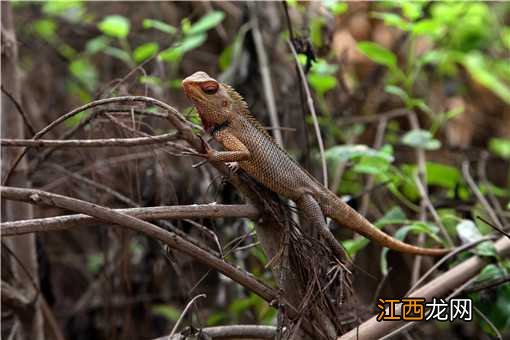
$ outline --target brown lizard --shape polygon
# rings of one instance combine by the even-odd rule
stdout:
[[[448,252],[448,249],[435,249],[419,247],[402,242],[381,231],[320,183],[304,169],[282,148],[276,144],[272,138],[255,118],[251,114],[245,101],[233,88],[217,81],[204,72],[199,71],[184,79],[182,85],[187,96],[196,107],[205,130],[210,134],[223,146],[226,151],[218,151],[213,149],[204,142],[205,153],[200,155],[210,161],[229,162],[237,162],[240,168],[260,183],[280,195],[292,200],[314,226],[319,227],[319,232],[336,251],[340,252],[338,242],[331,233],[325,222],[324,215],[330,217],[340,226],[348,228],[369,238],[384,246],[397,251],[422,255],[440,256]]]

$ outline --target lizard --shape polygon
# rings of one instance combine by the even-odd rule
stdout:
[[[383,246],[399,252],[421,255],[440,256],[451,250],[444,248],[424,248],[405,243],[387,234],[376,227],[311,175],[281,147],[273,139],[250,112],[247,104],[241,95],[228,85],[217,81],[204,72],[199,71],[182,80],[183,90],[197,110],[205,131],[226,149],[222,151],[215,150],[203,140],[203,153],[195,154],[213,162],[236,162],[240,168],[262,185],[282,196],[295,202],[296,206],[313,225],[319,227],[319,232],[330,246],[339,254],[343,250],[328,228],[324,216],[331,217],[339,226],[347,228],[368,238]]]

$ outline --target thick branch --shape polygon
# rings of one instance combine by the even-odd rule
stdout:
[[[0,191],[3,198],[28,202],[35,204],[54,206],[92,216],[100,220],[131,229],[137,231],[161,241],[167,245],[217,270],[223,274],[254,292],[269,302],[277,298],[277,293],[270,287],[254,278],[247,273],[222,260],[175,234],[160,228],[150,223],[126,214],[88,202],[73,198],[37,190],[1,186]]]
[[[474,256],[469,259],[456,266],[438,277],[413,293],[412,297],[421,297],[429,301],[434,297],[438,298],[445,296],[451,291],[465,283],[479,273],[487,263],[486,259],[481,258],[477,256]],[[385,336],[400,327],[405,321],[376,321],[376,315],[358,327],[338,338],[338,340],[375,339]],[[510,240],[504,236],[495,243],[496,250],[500,257],[510,256]],[[396,308],[396,314],[400,313],[399,308]]]
[[[114,211],[125,214],[144,220],[173,219],[212,218],[222,218],[227,217],[255,219],[260,214],[254,206],[246,204],[231,205],[209,204],[201,205],[167,206],[123,209],[115,209]],[[7,222],[2,223],[1,232],[2,236],[5,237],[29,233],[55,231],[64,230],[77,227],[91,226],[96,225],[101,222],[99,219],[82,214],[71,215]],[[3,198],[10,199],[9,195],[4,194]],[[32,202],[29,198],[25,202]]]

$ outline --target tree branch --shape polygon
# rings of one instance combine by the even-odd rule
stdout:
[[[256,279],[249,274],[218,258],[212,255],[208,252],[184,239],[174,233],[169,232],[150,223],[129,215],[85,201],[74,198],[32,189],[8,187],[0,186],[0,192],[3,198],[28,202],[39,205],[47,205],[61,208],[92,216],[100,220],[131,229],[137,231],[161,241],[167,245],[217,270],[223,274],[254,292],[269,302],[275,300],[278,296],[274,289]]]
[[[259,214],[258,210],[253,206],[248,204],[235,204],[231,205],[211,204],[201,204],[203,205],[165,206],[122,209],[115,209],[114,211],[125,214],[144,220],[173,219],[210,218],[222,218],[227,217],[256,219]],[[102,220],[82,214],[70,215],[7,222],[3,222],[0,230],[3,237],[18,235],[29,233],[57,231],[78,227],[83,227],[97,225]],[[2,198],[11,199],[9,195],[3,194]],[[25,200],[27,203],[31,200]]]
[[[477,256],[473,256],[441,275],[413,293],[413,297],[421,297],[429,301],[434,297],[442,297],[471,279],[480,272],[487,263],[487,259],[481,258]],[[358,327],[345,334],[336,340],[374,339],[379,338],[392,332],[404,324],[404,321],[376,321],[376,315]],[[510,240],[505,237],[498,240],[495,244],[496,250],[500,257],[505,257],[510,255]],[[396,314],[400,313],[399,306],[394,309]]]

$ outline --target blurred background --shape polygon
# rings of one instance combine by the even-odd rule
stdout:
[[[320,155],[307,102],[288,41],[292,40],[311,91],[324,143],[331,190],[350,199],[349,203],[370,220],[385,226],[386,231],[410,242],[426,234],[425,246],[448,244],[436,221],[421,208],[422,195],[414,180],[417,169],[425,169],[424,184],[441,222],[456,246],[470,237],[465,230],[480,236],[493,230],[475,217],[488,215],[469,189],[460,165],[467,161],[478,186],[487,197],[504,225],[509,220],[510,100],[510,2],[346,2],[327,0],[312,2],[158,2],[12,1],[12,19],[18,51],[17,64],[20,102],[36,132],[61,115],[93,100],[124,95],[143,95],[157,98],[180,110],[191,122],[200,123],[180,87],[181,80],[199,69],[232,86],[246,99],[252,113],[268,128],[273,124],[267,104],[273,98],[280,127],[269,132],[280,135],[287,150],[318,178],[322,179]],[[243,323],[274,324],[277,312],[259,297],[187,257],[165,250],[158,242],[126,230],[94,227],[37,235],[36,242],[42,293],[67,339],[144,339],[168,334],[187,302],[198,293],[208,293],[185,318],[185,324],[197,327]],[[142,146],[133,148],[56,149],[49,153],[44,149],[29,149],[27,185],[116,208],[217,202],[242,203],[236,191],[210,168],[191,169],[194,160],[164,147]],[[380,247],[337,227],[333,233],[343,241],[355,264],[354,287],[360,302],[360,318],[375,314],[377,297],[400,297],[433,262],[428,258],[417,261],[414,257],[382,251]],[[424,339],[439,336],[454,339],[490,339],[499,333],[510,337],[510,287],[508,283],[467,294],[495,327],[476,315],[473,322],[424,323],[402,338]],[[120,108],[113,119],[97,110],[86,110],[50,132],[45,138],[90,138],[139,137],[141,132],[160,135],[173,129],[166,120]],[[217,219],[198,221],[216,234],[224,247],[241,235],[248,235],[227,259],[266,281],[274,283],[249,219]],[[484,282],[508,277],[510,261],[494,258],[478,279]],[[189,221],[173,221],[174,226],[216,248],[209,235]],[[12,314],[2,311],[2,339],[12,331]],[[57,216],[65,211],[35,208],[35,217]],[[4,265],[1,275],[10,275]],[[419,166],[419,155],[426,155]]]

